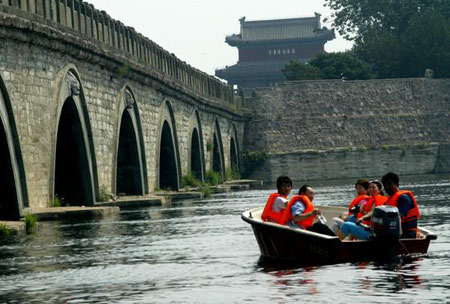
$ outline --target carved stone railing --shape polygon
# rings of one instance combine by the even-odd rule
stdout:
[[[167,75],[172,79],[198,94],[230,103],[233,103],[233,89],[215,78],[190,66],[149,39],[143,36],[130,27],[126,26],[119,21],[113,19],[104,11],[99,11],[91,4],[78,0],[0,0],[0,5],[11,7],[40,16],[47,20],[50,20],[109,46],[124,52],[135,61],[157,70]]]

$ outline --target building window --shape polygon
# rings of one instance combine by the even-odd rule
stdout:
[[[290,54],[290,49],[287,49],[287,54]]]
[[[281,50],[277,50],[277,54],[281,54]]]
[[[268,51],[269,55],[272,55],[272,51],[270,50]]]
[[[295,54],[295,49],[292,49],[292,53]]]
[[[284,53],[286,52],[284,48],[282,51],[282,54],[286,54]]]

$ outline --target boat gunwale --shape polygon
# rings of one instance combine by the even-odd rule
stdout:
[[[276,223],[262,221],[261,217],[253,217],[252,213],[260,212],[263,208],[259,207],[242,212],[241,217],[244,221],[252,225],[257,225],[268,226],[293,232],[306,235],[317,237],[324,239],[331,240],[339,239],[338,236],[330,236],[306,230],[294,228]],[[421,234],[425,236],[424,238],[418,238],[412,239],[404,238],[399,239],[399,241],[403,242],[418,241],[416,240],[426,241],[437,240],[437,235],[429,230],[422,227],[418,227]],[[343,243],[350,242],[370,242],[370,240],[339,240]],[[345,208],[336,206],[320,206],[320,208],[341,209],[346,210]]]

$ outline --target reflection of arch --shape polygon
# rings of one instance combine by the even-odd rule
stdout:
[[[23,215],[23,208],[28,206],[28,195],[27,191],[25,173],[20,145],[10,100],[4,82],[0,76],[0,167],[0,183],[2,191],[0,202],[0,220],[16,220]]]
[[[113,168],[115,168],[114,173],[114,177],[113,192],[117,194],[122,193],[129,195],[142,195],[148,192],[147,175],[144,144],[140,118],[138,108],[133,94],[130,88],[126,87],[122,91],[118,109],[117,136]]]
[[[236,128],[234,124],[233,123],[231,127],[230,138],[230,165],[232,169],[239,169],[239,148],[237,138],[237,133]]]
[[[171,104],[167,100],[162,106],[160,117],[159,138],[158,142],[159,144],[157,155],[157,164],[156,168],[157,170],[156,174],[158,182],[159,188],[164,189],[179,190],[181,178],[180,171],[180,164],[178,143],[175,120]]]
[[[205,172],[204,159],[203,138],[203,134],[201,126],[199,114],[196,109],[191,117],[189,126],[190,134],[189,139],[190,147],[188,155],[189,163],[188,161],[190,171],[199,181],[204,181]]]
[[[219,120],[215,119],[214,124],[213,145],[212,163],[212,167],[213,171],[218,172],[222,175],[222,178],[225,178],[224,165],[223,146],[222,142],[222,138],[218,121]]]
[[[57,120],[55,142],[53,153],[53,165],[51,185],[53,194],[58,197],[64,199],[65,204],[74,205],[93,205],[98,191],[98,187],[95,154],[90,123],[82,86],[76,71],[74,68],[66,68],[57,99],[58,98]]]

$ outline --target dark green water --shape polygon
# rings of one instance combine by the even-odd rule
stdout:
[[[0,303],[218,303],[240,303],[244,302],[275,303],[295,302],[334,303],[442,303],[450,300],[450,180],[448,175],[407,177],[401,187],[415,192],[422,215],[420,224],[438,234],[438,240],[431,244],[428,256],[412,260],[398,261],[389,264],[367,263],[331,265],[318,267],[278,269],[260,262],[259,250],[250,226],[240,219],[241,211],[263,205],[270,191],[247,191],[218,196],[208,200],[189,202],[169,207],[122,211],[118,217],[100,221],[44,223],[38,234],[3,240],[0,244]],[[346,182],[312,182],[316,190],[315,205],[344,205],[354,197],[352,185]]]

